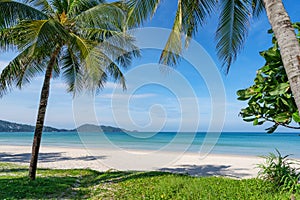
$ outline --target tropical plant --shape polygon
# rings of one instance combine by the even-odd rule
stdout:
[[[265,163],[261,164],[258,164],[258,168],[260,168],[259,175],[259,177],[263,179],[264,180],[271,181],[274,185],[276,189],[279,189],[279,191],[285,191],[294,192],[299,190],[300,188],[300,184],[299,182],[300,174],[296,171],[300,169],[295,168],[298,164],[297,162],[292,160],[288,158],[289,156],[290,155],[282,156],[280,152],[276,149],[277,155],[273,153],[269,153],[269,155],[265,156],[260,156],[265,159]]]
[[[120,82],[125,88],[125,79],[119,67],[126,67],[130,65],[132,58],[139,55],[139,51],[135,47],[133,43],[135,39],[123,32],[126,13],[121,3],[106,3],[101,0],[55,0],[51,1],[43,0],[22,0],[18,1],[8,0],[0,0],[0,47],[3,51],[10,49],[16,50],[18,54],[3,70],[0,76],[0,97],[8,92],[14,87],[22,88],[25,84],[30,82],[32,78],[44,73],[44,81],[41,93],[37,119],[35,128],[29,172],[29,178],[35,180],[38,157],[49,93],[51,77],[57,77],[60,73],[68,86],[67,91],[74,94],[84,89],[93,90],[98,90],[102,88],[109,75]]]
[[[298,109],[300,112],[300,48],[288,15],[283,5],[282,0],[277,0],[275,3],[274,0],[222,0],[218,1],[214,0],[177,0],[177,9],[171,33],[160,58],[161,63],[169,65],[176,65],[183,49],[182,40],[184,38],[184,47],[188,47],[189,41],[197,32],[200,25],[204,24],[206,17],[210,15],[215,9],[220,10],[219,24],[216,33],[216,37],[217,43],[216,47],[218,56],[226,68],[227,73],[242,48],[248,33],[251,17],[258,18],[265,9],[281,50],[281,54],[285,71],[290,82],[291,90],[294,95],[295,101]],[[155,13],[157,8],[162,1],[158,0],[150,0],[146,1],[140,0],[127,0],[130,9],[128,20],[128,24],[131,26],[141,25],[150,15],[152,17]]]
[[[282,126],[295,129],[300,129],[300,116],[292,93],[287,75],[284,69],[280,52],[277,40],[274,36],[272,40],[273,46],[267,50],[259,53],[264,58],[266,62],[264,66],[258,70],[253,85],[248,88],[237,91],[238,100],[248,101],[247,106],[241,110],[240,115],[245,122],[253,122],[253,125],[261,125],[267,122],[275,123],[271,127],[267,129],[268,133],[272,133],[276,130],[278,126]],[[300,43],[300,23],[295,23],[293,26],[298,32],[297,36]],[[271,29],[268,33],[274,33]]]
[[[290,19],[284,7],[282,0],[263,0],[266,12],[274,34],[278,41],[278,46],[279,46],[283,64],[285,70],[288,78],[293,96],[299,112],[300,112],[300,52],[300,46],[293,27],[292,26]]]

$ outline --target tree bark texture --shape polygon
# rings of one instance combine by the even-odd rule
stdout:
[[[42,135],[43,130],[46,111],[48,101],[50,86],[50,81],[52,73],[53,68],[55,64],[57,56],[61,48],[57,48],[53,53],[51,57],[45,73],[44,81],[43,86],[41,91],[40,100],[37,118],[34,135],[32,147],[32,151],[30,164],[29,169],[29,177],[31,180],[35,180],[36,176],[37,165],[40,146]]]

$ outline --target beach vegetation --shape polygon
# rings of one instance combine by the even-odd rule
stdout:
[[[0,97],[12,90],[15,87],[21,89],[35,77],[42,75],[44,76],[34,134],[32,149],[32,155],[29,168],[29,175],[31,179],[35,179],[39,151],[43,129],[50,89],[50,83],[52,78],[56,78],[61,75],[66,84],[66,90],[74,95],[84,90],[97,91],[103,88],[105,82],[111,77],[125,87],[125,79],[120,67],[128,67],[131,63],[132,58],[140,55],[134,44],[134,38],[125,32],[125,20],[127,13],[124,5],[120,2],[106,3],[101,0],[82,0],[78,1],[68,0],[55,0],[51,1],[43,0],[18,1],[8,0],[0,0],[0,51],[14,50],[18,54],[2,71],[0,77]]]
[[[273,46],[266,50],[259,53],[265,60],[265,65],[258,70],[253,85],[245,89],[237,91],[238,100],[247,101],[247,107],[242,109],[241,110],[240,115],[244,121],[253,123],[253,125],[261,125],[267,122],[274,124],[266,129],[268,133],[272,133],[280,126],[295,129],[300,129],[300,118],[298,109],[290,85],[286,72],[284,69],[281,55],[277,40],[272,30],[268,32],[274,35],[272,40]],[[293,25],[296,30],[298,39],[300,42],[300,23],[294,23]]]
[[[300,182],[299,161],[289,159],[289,155],[282,156],[280,152],[276,149],[277,154],[271,153],[268,154],[270,155],[263,156],[261,157],[265,159],[265,163],[259,164],[258,166],[260,169],[259,174],[259,178],[269,181],[273,183],[275,188],[280,191],[287,191],[292,193],[298,191],[300,191]]]
[[[297,39],[294,27],[293,27],[289,16],[284,7],[283,0],[276,0],[276,3],[272,0],[258,0],[264,4],[265,10],[269,21],[275,36],[278,42],[278,46],[280,50],[280,53],[284,69],[287,75],[289,81],[291,92],[295,101],[298,111],[298,117],[300,113],[300,55],[299,34]]]
[[[281,192],[275,189],[272,182],[255,178],[238,180],[237,179],[222,177],[194,177],[184,174],[175,174],[164,172],[130,172],[114,171],[100,172],[88,169],[37,169],[38,178],[33,182],[26,176],[27,169],[23,166],[7,163],[0,163],[0,199],[138,199],[172,199],[176,200],[187,199],[195,200],[202,199],[251,199],[255,200],[259,199],[274,200],[290,199],[292,193],[285,191]],[[296,199],[300,198],[299,190],[292,195]]]

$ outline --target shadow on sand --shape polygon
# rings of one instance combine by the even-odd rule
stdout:
[[[179,165],[178,167],[174,168],[163,168],[159,169],[160,171],[174,173],[187,174],[193,176],[223,176],[235,178],[240,178],[242,177],[251,175],[251,174],[240,172],[247,170],[242,168],[236,169],[230,169],[231,165]]]
[[[72,157],[67,157],[63,156],[63,153],[65,152],[59,152],[55,153],[40,153],[39,156],[39,162],[44,163],[50,162],[65,161],[70,161],[68,160],[75,161],[90,161],[100,159],[106,159],[106,156],[92,156]],[[31,154],[29,153],[15,154],[4,153],[0,153],[0,162],[10,162],[25,163],[29,163],[31,156]]]
[[[193,176],[223,176],[235,178],[239,178],[252,175],[244,172],[248,169],[239,168],[232,169],[230,165],[180,165],[174,168],[161,168],[156,171],[175,173],[183,174],[187,174]],[[54,153],[39,153],[39,162],[44,163],[62,161],[91,161],[95,160],[102,159],[102,160],[107,158],[107,156],[93,156],[71,157],[67,157],[63,156],[64,152],[58,152]],[[29,163],[31,155],[30,153],[14,154],[4,153],[0,153],[0,162],[21,163]]]

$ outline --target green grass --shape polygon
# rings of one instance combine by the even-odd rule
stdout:
[[[131,199],[190,199],[214,199],[272,199],[290,199],[291,193],[280,193],[275,190],[272,184],[258,179],[236,180],[218,177],[191,177],[186,175],[182,175],[158,172],[119,172],[109,171],[103,173],[88,169],[82,170],[73,169],[66,170],[38,169],[36,181],[30,181],[27,177],[27,168],[22,166],[5,163],[0,163],[0,199]],[[300,193],[295,194],[296,199],[300,199]]]

